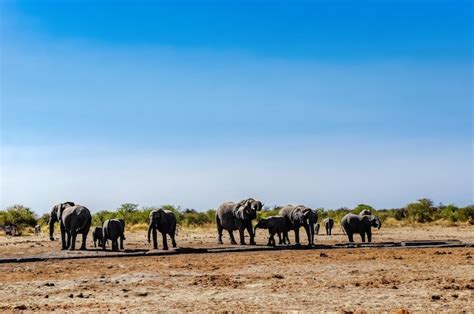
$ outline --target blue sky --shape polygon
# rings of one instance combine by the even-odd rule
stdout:
[[[337,207],[368,203],[378,207],[397,207],[422,197],[464,205],[473,203],[472,5],[469,1],[230,1],[5,1],[1,2],[1,146],[2,156],[1,207],[21,202],[39,212],[46,212],[53,203],[63,200],[75,200],[95,210],[117,208],[122,202],[135,202],[144,205],[176,204],[201,210],[217,206],[220,202],[254,196],[268,205],[302,203],[315,207]]]

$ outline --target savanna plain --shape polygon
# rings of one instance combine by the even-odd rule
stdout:
[[[55,260],[21,263],[1,263],[0,311],[74,311],[83,312],[100,311],[250,311],[405,312],[447,311],[452,312],[474,312],[474,248],[359,248],[237,252],[151,256]],[[374,231],[373,242],[418,240],[455,239],[474,244],[474,226],[466,224],[455,226],[422,225],[413,227],[389,227]],[[94,247],[89,236],[87,252],[61,252],[59,241],[50,242],[47,233],[38,236],[0,237],[0,258],[54,254],[58,255],[99,254],[99,249]],[[181,229],[177,238],[179,247],[216,247],[216,232],[214,228]],[[126,253],[149,249],[145,231],[127,232],[125,244]],[[347,242],[347,238],[336,226],[332,236],[316,235],[316,243],[324,245]],[[257,244],[264,245],[268,237],[264,229],[257,232]],[[222,246],[231,246],[227,236]],[[302,244],[307,240],[302,233]],[[356,243],[361,241],[356,234]]]

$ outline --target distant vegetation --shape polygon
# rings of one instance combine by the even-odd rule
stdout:
[[[384,209],[377,209],[365,204],[360,204],[352,209],[343,207],[338,209],[327,209],[319,208],[317,209],[320,220],[330,216],[337,222],[345,215],[350,212],[357,213],[365,209],[369,210],[374,214],[380,217],[383,222],[406,224],[415,223],[427,223],[440,221],[452,223],[461,222],[467,222],[474,225],[474,205],[463,207],[458,207],[454,205],[447,205],[439,204],[436,207],[430,199],[421,199],[416,202],[407,204],[404,208]],[[149,213],[159,207],[141,207],[140,209],[138,204],[126,203],[114,211],[104,210],[93,213],[93,225],[102,225],[105,220],[112,218],[123,218],[126,222],[128,226],[145,226],[148,222]],[[37,224],[46,225],[49,219],[49,214],[45,214],[39,217],[29,208],[21,205],[15,205],[0,211],[0,226],[9,225],[15,225],[21,229],[33,227]],[[160,208],[174,212],[177,218],[178,224],[185,227],[197,227],[215,224],[215,209],[210,209],[205,212],[199,212],[193,209],[184,209],[171,205],[165,205]],[[278,214],[280,207],[276,206],[259,211],[258,219]]]

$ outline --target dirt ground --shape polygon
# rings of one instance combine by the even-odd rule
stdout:
[[[325,250],[296,250],[210,254],[108,258],[0,264],[2,278],[0,288],[0,311],[23,310],[29,311],[72,310],[81,312],[100,311],[170,311],[327,311],[331,312],[354,311],[370,311],[395,312],[404,310],[425,312],[432,311],[474,312],[474,248],[394,248],[390,249],[362,248]],[[456,239],[466,242],[474,242],[474,226],[450,227],[425,226],[416,228],[383,228],[374,233],[374,242],[439,239]],[[0,236],[0,257],[19,257],[60,251],[58,242],[50,242],[45,235],[13,238]],[[216,247],[215,230],[181,230],[178,239],[178,247]],[[128,233],[125,245],[126,250],[146,250],[150,248],[144,232]],[[346,237],[336,229],[333,236],[318,235],[315,241],[320,244],[346,243]],[[257,239],[258,244],[266,244],[266,232],[260,229]],[[230,246],[226,236],[224,246]],[[91,238],[87,243],[91,248]]]

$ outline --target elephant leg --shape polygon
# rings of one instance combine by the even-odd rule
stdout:
[[[361,239],[362,240],[360,241],[365,242],[365,233],[363,232],[360,233]]]
[[[244,231],[244,227],[240,227],[239,230],[240,243],[241,245],[245,245],[246,244],[245,241]]]
[[[94,246],[94,248],[97,247],[96,244],[96,239],[93,240]],[[100,246],[100,243],[99,244]]]
[[[77,234],[73,233],[75,234],[71,234],[69,238],[70,239],[70,243],[69,250],[75,250],[75,245]]]
[[[289,239],[289,237],[288,232],[284,232],[283,235],[283,240],[284,244],[290,245],[291,243]]]
[[[173,231],[170,235],[172,243],[173,248],[176,248],[177,246],[175,239],[175,230],[173,230]]]
[[[373,240],[372,239],[371,231],[368,231],[367,234],[367,239],[369,243]]]
[[[152,230],[153,246],[154,249],[158,249],[157,236],[157,232],[156,228],[153,227]]]
[[[311,246],[313,245],[313,241],[312,236],[310,229],[310,227],[306,225],[304,225],[304,228],[307,235],[308,241],[308,245]]]
[[[256,245],[255,239],[255,235],[254,235],[251,222],[249,222],[249,223],[246,227],[247,230],[249,234],[250,238],[250,245]]]
[[[222,237],[223,230],[222,226],[218,217],[216,215],[216,222],[218,234],[218,244],[223,244]]]
[[[329,228],[329,235],[332,235],[332,228],[333,227]]]
[[[232,230],[228,230],[229,235],[231,240],[231,244],[237,244],[237,243],[234,237],[233,232]]]
[[[276,233],[278,234],[279,244],[280,245],[282,245],[283,244],[282,239],[281,232]]]
[[[87,237],[87,233],[83,233],[82,236],[82,244],[80,248],[80,250],[86,250],[86,245],[87,241],[86,243]]]
[[[71,234],[68,232],[66,232],[65,235],[65,249],[69,249],[71,245]]]
[[[124,241],[124,237],[122,235],[120,238],[120,250],[124,250],[123,241]]]
[[[297,229],[294,229],[295,235],[295,242],[298,246],[300,244],[299,233],[299,228],[295,228]]]
[[[66,232],[64,226],[63,227],[62,222],[60,222],[60,226],[61,240],[61,244],[62,250],[64,250],[68,248],[68,246],[66,240]]]
[[[163,246],[163,250],[168,250],[167,237],[165,232],[162,233]]]
[[[349,242],[354,242],[353,238],[353,234],[348,232],[347,234]]]

